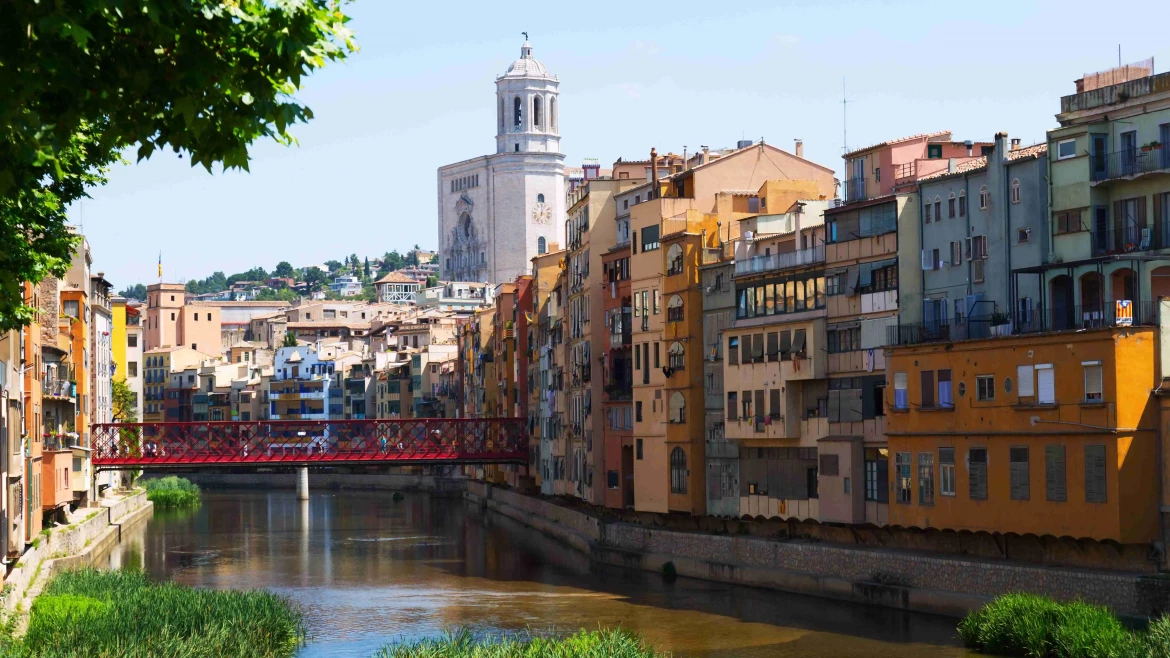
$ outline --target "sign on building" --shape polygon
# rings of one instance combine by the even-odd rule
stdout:
[[[1116,300],[1115,324],[1118,326],[1132,326],[1133,322],[1133,309],[1131,300]]]

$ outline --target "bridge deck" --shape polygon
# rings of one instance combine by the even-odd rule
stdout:
[[[232,465],[317,465],[354,463],[379,464],[527,463],[528,457],[528,434],[525,419],[496,418],[488,419],[395,419],[314,421],[292,420],[240,422],[224,421],[172,423],[129,423],[99,424],[92,427],[92,462],[96,469]]]

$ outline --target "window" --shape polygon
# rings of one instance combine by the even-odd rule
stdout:
[[[734,391],[729,391],[727,394],[727,416],[728,420],[738,420],[738,392]]]
[[[653,314],[657,316],[660,312],[660,298],[658,289],[653,289],[652,295],[653,299]]]
[[[983,448],[971,448],[968,453],[969,489],[969,497],[973,500],[987,500],[987,450]]]
[[[660,227],[656,225],[646,227],[641,230],[642,253],[659,249],[659,237]]]
[[[927,155],[928,159],[937,159],[942,158],[942,145],[938,144],[929,144],[928,147],[928,151]]]
[[[520,127],[522,122],[522,110],[523,108],[521,99],[515,96],[513,105],[514,107],[514,116],[513,123],[514,127]]]
[[[752,391],[743,391],[742,402],[743,419],[749,421],[753,418],[752,409],[752,404],[753,400]]]
[[[1084,390],[1085,394],[1084,399],[1087,402],[1099,402],[1103,400],[1103,381],[1102,366],[1100,361],[1088,361],[1082,363],[1084,370]]]
[[[1085,459],[1085,498],[1086,502],[1102,503],[1107,502],[1107,472],[1106,450],[1104,445],[1086,445],[1084,449]]]
[[[1045,477],[1046,501],[1062,502],[1067,501],[1066,472],[1065,449],[1064,445],[1047,445],[1045,449]]]
[[[977,400],[982,401],[987,401],[994,400],[995,394],[994,375],[980,375],[976,377],[977,389]]]
[[[1021,188],[1019,179],[1013,179],[1011,186],[1011,201],[1013,204],[1017,204],[1021,202]]]
[[[676,447],[671,451],[670,458],[671,482],[671,493],[676,494],[683,494],[687,493],[687,473],[686,456],[681,447]]]
[[[894,376],[894,394],[895,392],[894,408],[899,409],[908,409],[908,387],[907,389],[908,378],[906,372],[897,372]]]
[[[959,210],[958,215],[960,218],[965,217],[966,213],[966,200],[965,191],[960,191],[958,194],[958,198]]]
[[[1029,479],[1029,448],[1025,446],[1010,447],[1009,453],[1010,457],[1010,494],[1012,500],[1029,500],[1030,496]]]
[[[127,336],[128,343],[128,347],[137,347],[138,343],[138,336],[135,334],[131,334]]]
[[[685,424],[687,422],[686,415],[686,407],[684,394],[676,390],[670,397],[669,406],[668,422],[671,423]]]
[[[939,474],[940,480],[939,485],[939,493],[943,496],[955,496],[955,452],[954,448],[939,448]]]
[[[899,452],[895,454],[896,502],[905,504],[911,502],[911,453],[907,452]]]
[[[921,378],[921,408],[935,408],[934,371],[925,370],[920,372]]]
[[[1076,153],[1075,145],[1076,145],[1075,139],[1071,139],[1067,140],[1064,140],[1058,143],[1057,158],[1059,160],[1075,157]]]
[[[739,365],[739,337],[728,337],[728,348],[727,352],[729,365]]]
[[[953,408],[952,386],[951,377],[952,374],[950,369],[940,369],[937,374],[937,379],[938,393],[937,400],[939,408]]]
[[[1039,404],[1055,404],[1055,383],[1053,364],[1037,364],[1035,369],[1037,380],[1036,402]]]
[[[639,438],[640,439],[636,439],[636,460],[643,460],[643,439]]]
[[[888,502],[888,448],[866,448],[864,454],[865,490],[865,500],[883,503]]]
[[[925,223],[930,223],[932,220],[932,205],[928,200],[925,204],[925,210],[924,208],[925,216]]]
[[[930,452],[918,453],[918,503],[924,505],[932,505],[934,501],[934,454]]]
[[[683,248],[677,243],[670,246],[667,253],[667,276],[681,274],[683,271]]]
[[[1022,227],[1017,230],[1017,240],[1019,244],[1025,244],[1030,242],[1030,237],[1031,229],[1027,227]]]
[[[951,248],[950,263],[953,266],[959,266],[962,262],[962,244],[958,241],[952,241],[950,244]]]
[[[846,294],[845,273],[840,273],[826,276],[825,280],[826,290],[826,295],[831,296]]]
[[[941,201],[939,197],[936,196],[934,203],[934,212],[936,221],[941,221],[942,217]]]
[[[679,371],[685,369],[685,357],[683,344],[680,342],[673,342],[668,351],[668,366],[675,371]]]
[[[660,368],[660,343],[656,342],[654,344],[654,368]]]
[[[775,420],[783,417],[783,410],[781,398],[781,392],[779,388],[772,387],[774,388],[769,389],[769,417]]]
[[[948,218],[956,218],[956,197],[953,192],[949,194],[948,203]]]
[[[1059,234],[1077,232],[1082,230],[1081,221],[1081,209],[1075,209],[1054,213],[1053,219],[1054,233]]]
[[[642,414],[643,406],[643,401],[635,401],[635,422],[643,422],[643,412]]]
[[[668,302],[667,309],[667,322],[682,322],[684,319],[684,313],[683,300],[680,295],[673,295]]]
[[[989,194],[986,185],[981,187],[979,194],[979,205],[980,209],[987,209],[989,204]]]
[[[537,247],[538,255],[544,255],[547,251],[547,243],[546,238],[542,236],[538,238],[538,242]]]

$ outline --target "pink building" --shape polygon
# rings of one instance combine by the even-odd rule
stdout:
[[[953,141],[951,131],[940,131],[886,141],[849,152],[844,157],[846,161],[844,198],[847,203],[882,197],[913,186],[920,177],[945,171],[967,161],[987,154],[994,147],[993,142]]]
[[[219,354],[221,342],[221,322],[220,309],[214,306],[190,305],[185,304],[185,290],[182,284],[159,283],[148,286],[146,316],[144,330],[144,350],[151,350],[161,347],[173,347],[184,346],[210,354]]]

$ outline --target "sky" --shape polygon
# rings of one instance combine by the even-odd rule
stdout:
[[[956,140],[991,140],[998,130],[1036,144],[1054,124],[1060,96],[1074,93],[1074,79],[1118,64],[1118,46],[1126,64],[1154,56],[1157,73],[1170,69],[1170,11],[1163,0],[1109,2],[1110,20],[1101,20],[1101,2],[989,1],[975,2],[819,2],[515,3],[441,1],[417,3],[357,0],[346,8],[362,52],[311,75],[297,97],[314,111],[314,121],[293,128],[299,147],[260,142],[252,148],[251,172],[207,172],[168,152],[140,163],[115,167],[106,185],[69,210],[90,241],[96,271],[103,271],[116,288],[156,281],[160,251],[166,281],[182,281],[289,261],[296,266],[412,248],[437,248],[436,168],[495,150],[495,79],[519,56],[523,30],[529,33],[535,57],[559,78],[562,146],[568,167],[596,157],[606,166],[620,157],[645,159],[653,146],[659,153],[734,145],[740,139],[761,140],[790,151],[796,137],[804,141],[805,157],[842,172],[843,143],[851,149],[910,134],[951,129]]]

